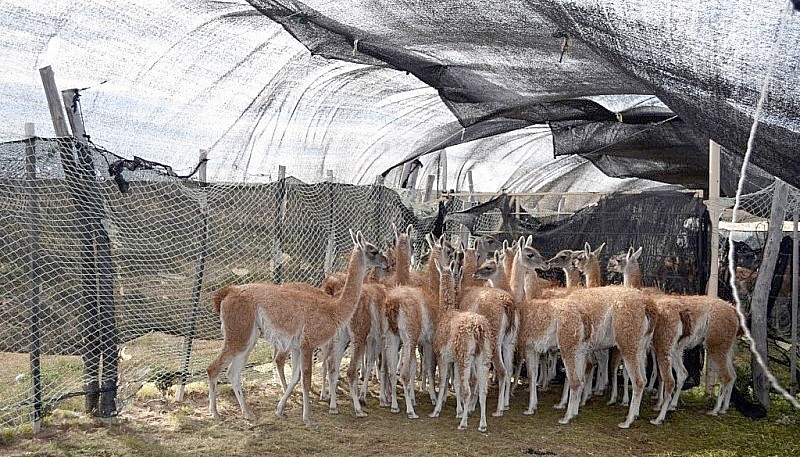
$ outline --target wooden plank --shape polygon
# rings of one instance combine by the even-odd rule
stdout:
[[[68,129],[63,107],[54,78],[54,73],[50,65],[39,69],[43,85],[55,133],[57,137],[67,137],[71,134]]]

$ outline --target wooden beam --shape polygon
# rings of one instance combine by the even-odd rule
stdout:
[[[78,94],[78,89],[68,89],[62,91],[62,96],[68,119],[74,136],[76,140],[85,145],[88,145],[88,139],[86,135],[85,128],[82,117],[80,114],[75,98]]]
[[[56,137],[67,137],[71,135],[67,125],[63,107],[54,78],[54,73],[50,65],[39,69],[48,105]]]
[[[709,192],[709,196],[706,202],[709,211],[709,215],[711,222],[710,257],[710,270],[707,285],[707,294],[714,297],[718,297],[719,267],[719,221],[720,211],[719,207],[720,173],[720,145],[710,139],[709,148],[709,179],[708,184]]]

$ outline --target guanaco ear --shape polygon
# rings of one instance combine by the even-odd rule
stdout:
[[[354,245],[358,246],[358,243],[356,239],[356,236],[352,229],[348,229],[349,233],[354,244]]]
[[[501,263],[501,254],[499,251],[495,251],[494,255],[494,259],[498,264]]]
[[[455,272],[456,272],[457,268],[458,268],[457,263],[455,260],[452,260],[449,264],[448,268],[451,273],[451,274]]]
[[[528,235],[525,246],[530,247],[532,247],[533,243],[533,237],[532,235]]]
[[[364,239],[362,232],[359,229],[356,233],[356,240],[357,244],[360,248],[364,248],[366,246],[366,242]]]
[[[411,239],[413,227],[413,224],[409,224],[407,227],[405,232],[408,238]]]
[[[631,247],[629,251],[628,259],[634,261],[638,259],[641,255],[643,251],[643,247],[641,247],[633,253],[633,247]]]
[[[503,240],[503,244],[502,245],[503,251],[507,251],[509,248],[509,244],[508,240]]]
[[[588,242],[585,242],[584,249],[584,254],[587,258],[588,257],[591,255],[591,247]]]
[[[601,244],[601,246],[596,249],[593,253],[593,255],[598,256],[605,246],[606,244],[605,242]]]
[[[399,239],[399,233],[396,224],[393,222],[391,223],[396,243]]]
[[[521,249],[525,244],[525,237],[523,236],[519,238],[517,242],[517,250]]]

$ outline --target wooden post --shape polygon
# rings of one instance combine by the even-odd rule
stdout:
[[[470,169],[466,171],[466,179],[467,177],[469,196],[467,200],[471,202],[474,201],[474,190],[473,177],[472,170]]]
[[[720,167],[720,145],[710,139],[709,148],[709,180],[708,184],[709,192],[709,197],[706,203],[709,211],[709,215],[711,222],[710,255],[710,269],[709,278],[707,284],[707,295],[717,297],[718,293],[719,271],[719,219],[720,211],[719,207]]]
[[[82,174],[73,152],[72,140],[60,142],[61,161],[71,198],[79,212],[79,219],[77,223],[77,233],[81,245],[80,260],[82,266],[81,275],[82,288],[80,300],[83,305],[81,320],[84,343],[83,364],[83,378],[85,398],[85,412],[94,413],[98,410],[99,392],[98,374],[99,370],[99,352],[97,348],[97,337],[96,296],[90,292],[96,289],[94,257],[94,251],[90,227],[92,223],[86,191],[86,187],[82,182]],[[48,103],[55,132],[58,137],[70,137],[64,114],[62,103],[56,86],[52,69],[49,66],[39,69]]]
[[[32,425],[34,434],[41,430],[41,424],[43,416],[42,407],[41,358],[41,342],[40,323],[41,317],[40,276],[39,238],[40,232],[39,195],[36,174],[36,140],[34,123],[25,123],[25,134],[29,141],[25,144],[26,164],[26,178],[25,187],[27,192],[28,204],[26,219],[27,230],[30,238],[30,242],[27,262],[29,269],[28,299],[30,308],[30,366],[32,381],[32,396],[33,400]]]
[[[48,104],[55,133],[57,137],[66,137],[70,136],[66,121],[64,114],[64,109],[61,102],[61,98],[58,96],[58,92],[54,77],[54,72],[50,66],[46,66],[39,70]]]
[[[448,175],[446,149],[442,149],[439,154],[439,161],[440,177],[439,181],[441,194],[446,194],[448,191]]]
[[[423,202],[428,202],[432,199],[433,187],[435,180],[435,175],[428,175],[425,191],[423,199]]]
[[[765,365],[768,365],[767,324],[767,307],[771,285],[782,238],[783,223],[785,216],[788,199],[788,185],[782,181],[776,178],[774,188],[767,238],[764,249],[761,263],[751,299],[751,318],[750,331],[756,349]],[[765,372],[754,356],[751,360],[751,366],[753,378],[754,396],[765,408],[769,408],[769,394],[770,386]]]
[[[176,401],[182,402],[184,398],[185,387],[189,373],[192,347],[196,332],[196,324],[199,314],[201,293],[204,275],[208,233],[208,201],[206,191],[206,175],[208,150],[201,149],[199,155],[198,182],[199,186],[198,205],[200,224],[199,244],[197,264],[190,303],[190,316],[189,325],[184,340],[183,357],[179,384],[176,389]]]
[[[67,89],[62,91],[62,96],[67,115],[74,137],[81,143],[85,145],[89,144],[82,118],[79,113],[76,104],[77,102],[75,97],[79,94],[77,89]]]
[[[71,183],[76,189],[74,196],[86,223],[82,256],[84,262],[83,277],[87,331],[84,336],[87,340],[85,367],[85,376],[87,383],[86,409],[88,413],[96,411],[100,418],[110,418],[116,415],[116,397],[118,374],[118,351],[113,294],[113,268],[110,239],[104,223],[106,217],[102,198],[96,177],[92,154],[88,147],[88,140],[75,98],[78,89],[68,89],[61,92],[66,108],[66,113],[75,138],[78,142],[74,149],[73,163],[76,181]],[[100,361],[103,369],[100,373]]]
[[[333,170],[328,170],[327,173],[328,201],[328,215],[327,226],[328,236],[326,245],[325,256],[323,267],[323,272],[325,278],[333,272],[333,266],[335,259],[335,240],[334,217],[334,207],[336,200],[334,194],[335,192]]]
[[[273,281],[277,284],[281,284],[283,279],[282,276],[282,251],[283,223],[286,207],[286,167],[280,164],[278,175],[278,186],[276,199],[278,206],[278,212],[276,224],[276,230],[273,257]]]
[[[800,287],[800,238],[798,234],[798,228],[799,210],[796,206],[793,211],[793,243],[792,266],[792,290],[791,333],[790,369],[791,377],[791,393],[796,395],[798,384],[797,371],[798,333],[798,294]]]

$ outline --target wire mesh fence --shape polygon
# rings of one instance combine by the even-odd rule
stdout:
[[[147,170],[110,174],[121,159],[110,153],[69,140],[34,139],[0,145],[0,230],[3,234],[0,255],[0,319],[0,356],[8,369],[0,380],[0,425],[19,425],[48,411],[70,396],[85,396],[85,409],[100,415],[115,415],[146,381],[162,389],[204,377],[207,363],[219,348],[219,320],[209,307],[210,294],[227,284],[263,281],[279,282],[300,281],[318,285],[328,273],[343,268],[352,245],[347,229],[360,229],[369,240],[386,247],[394,238],[393,226],[417,225],[416,233],[426,234],[428,221],[418,220],[394,192],[381,186],[357,186],[329,182],[307,185],[289,177],[269,184],[204,184]],[[266,351],[253,362],[268,372]]]
[[[128,163],[108,151],[64,139],[35,138],[0,145],[0,320],[0,361],[6,369],[0,376],[0,427],[13,426],[41,418],[67,398],[83,397],[84,409],[101,416],[115,415],[148,381],[162,391],[204,378],[206,366],[220,348],[219,320],[210,307],[211,294],[225,285],[265,281],[278,283],[300,281],[318,286],[328,274],[344,268],[351,245],[348,229],[361,230],[367,239],[384,248],[393,242],[394,228],[414,225],[417,268],[422,260],[426,233],[443,234],[468,246],[477,235],[493,234],[510,239],[533,234],[536,246],[548,257],[565,248],[580,249],[586,241],[594,248],[605,242],[604,259],[631,246],[646,248],[642,260],[646,284],[681,293],[702,293],[708,273],[708,218],[702,201],[692,193],[661,192],[609,195],[588,194],[502,195],[495,198],[449,195],[422,208],[403,192],[378,185],[358,186],[327,181],[310,185],[285,176],[272,183],[203,183],[150,167],[122,167]],[[260,342],[250,360],[250,376],[276,383],[268,345]],[[744,199],[743,211],[761,218],[771,199],[767,191]],[[785,331],[788,307],[776,307],[775,330]],[[788,206],[796,212],[800,198],[792,192]]]

